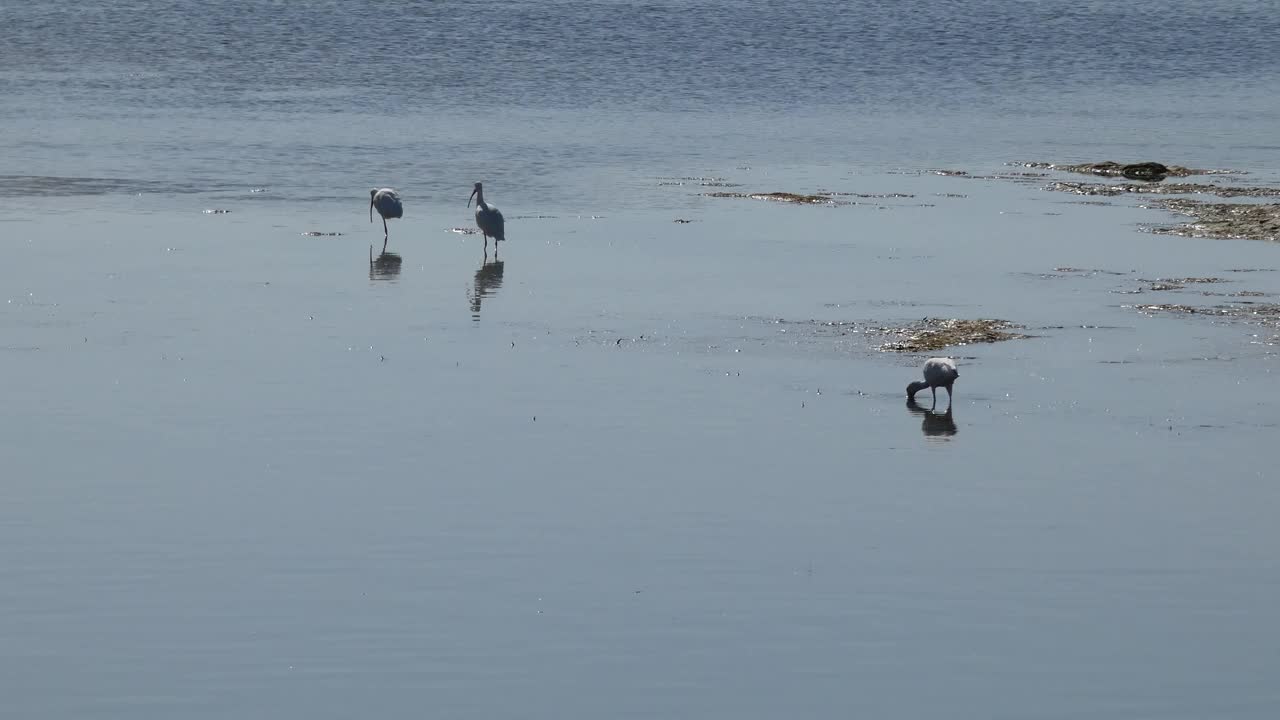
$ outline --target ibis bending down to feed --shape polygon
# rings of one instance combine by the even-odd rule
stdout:
[[[505,241],[504,228],[504,219],[502,214],[496,207],[485,202],[481,182],[476,182],[471,196],[476,200],[475,220],[485,239],[485,249],[487,250],[488,238],[492,236],[495,240],[495,249],[497,246],[497,241]],[[471,197],[466,205],[470,205]]]
[[[953,384],[959,375],[955,362],[949,358],[933,358],[926,361],[923,367],[923,373],[924,381],[916,381],[909,384],[907,388],[908,400],[913,400],[916,393],[928,387],[932,390],[934,403],[936,404],[936,388],[945,387],[948,393],[948,404],[950,404]]]
[[[384,250],[386,238],[389,234],[386,223],[388,218],[401,218],[403,214],[403,206],[399,195],[394,189],[388,188],[370,189],[370,219],[372,223],[372,212],[376,208],[384,223]]]

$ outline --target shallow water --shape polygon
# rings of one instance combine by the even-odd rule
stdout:
[[[9,471],[0,489],[0,688],[13,712],[30,717],[346,717],[353,714],[560,717],[940,716],[956,710],[992,717],[1274,718],[1279,586],[1273,517],[1274,333],[1246,324],[1138,313],[1135,303],[1227,303],[1199,292],[1280,291],[1280,249],[1270,243],[1162,237],[1137,230],[1173,218],[1121,198],[1101,207],[1024,182],[934,176],[934,167],[996,174],[1008,160],[1145,160],[1252,171],[1251,184],[1280,181],[1273,132],[1276,22],[1267,3],[1082,4],[991,2],[858,6],[844,13],[765,3],[441,3],[369,17],[326,2],[255,11],[174,1],[101,12],[48,3],[0,4],[0,115],[4,402],[0,440]],[[962,348],[951,422],[904,407],[920,358],[877,352],[882,340],[823,323],[894,324],[927,316],[1004,318],[1024,325],[1030,339]],[[910,195],[818,208],[711,196],[695,177],[741,190]],[[464,201],[476,179],[508,217],[508,242],[485,260]],[[383,256],[364,201],[370,186],[397,186],[407,203]],[[1132,295],[1146,279],[1217,276],[1230,283]],[[1115,27],[1140,32],[1149,45],[1096,42]]]

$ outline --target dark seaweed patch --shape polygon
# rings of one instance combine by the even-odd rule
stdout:
[[[1075,164],[1063,164],[1043,162],[1022,162],[1006,163],[1012,166],[1051,170],[1109,177],[1124,177],[1137,180],[1159,181],[1167,177],[1183,177],[1198,175],[1243,174],[1238,171],[1222,169],[1197,169],[1174,165],[1168,166],[1157,162],[1119,163],[1112,161]]]

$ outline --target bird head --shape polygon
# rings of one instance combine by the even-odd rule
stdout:
[[[372,223],[372,216],[374,205],[374,200],[377,192],[376,188],[370,190],[370,204],[369,208],[370,214],[370,220]]]
[[[482,197],[482,182],[476,182],[473,187],[473,191],[470,196],[467,203],[468,208],[472,199],[479,195]]]

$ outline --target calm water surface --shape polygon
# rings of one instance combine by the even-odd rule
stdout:
[[[1280,293],[1280,249],[1269,243],[1183,239],[1135,231],[1172,218],[1121,200],[1097,208],[1025,183],[936,177],[935,167],[997,173],[1008,160],[1145,160],[1246,170],[1248,183],[1280,182],[1276,126],[1280,23],[1273,2],[856,2],[844,7],[759,2],[444,2],[366,9],[340,3],[143,2],[95,6],[0,0],[0,363],[5,378],[0,425],[0,692],[16,717],[694,717],[1274,718],[1279,710],[1280,589],[1274,460],[1276,348],[1263,328],[1135,313],[1134,302],[1221,303],[1199,291],[1133,297],[1143,278],[1209,276],[1230,280],[1211,290]],[[893,324],[926,316],[1007,318],[1026,326],[1030,340],[955,349],[962,371],[950,419],[911,411],[901,397],[921,358],[876,353],[876,341],[822,322]],[[706,197],[702,177],[745,191],[903,193],[839,208],[806,208]],[[464,202],[476,179],[507,216],[509,243],[485,258]],[[388,256],[366,215],[368,187],[399,187],[407,216],[392,222]]]

